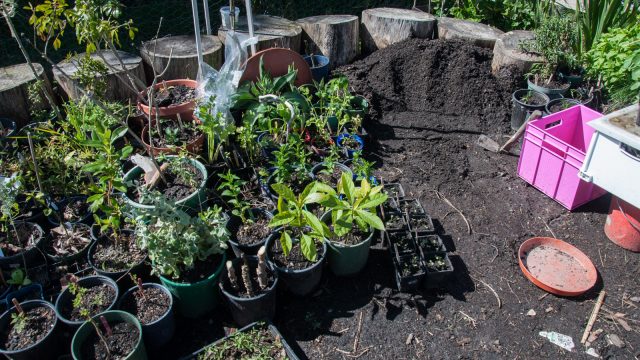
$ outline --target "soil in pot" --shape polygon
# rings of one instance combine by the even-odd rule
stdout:
[[[401,230],[405,228],[405,220],[401,213],[397,212],[390,211],[385,214],[385,226],[387,231],[396,231]]]
[[[181,162],[169,167],[163,172],[166,182],[159,180],[154,189],[165,195],[169,200],[178,201],[187,197],[195,192],[203,180],[203,174],[192,164],[188,162]],[[139,178],[136,182],[136,186],[128,189],[127,196],[131,199],[142,204],[146,204],[146,201],[142,201],[142,194],[138,191],[138,187],[144,185],[144,172],[142,172]]]
[[[228,338],[221,342],[213,344],[203,349],[196,359],[201,360],[216,360],[261,358],[279,360],[283,360],[288,359],[283,345],[280,339],[273,336],[266,326],[257,326],[248,330],[236,332]]]
[[[139,330],[135,325],[127,322],[122,322],[114,324],[110,324],[111,330],[111,334],[107,334],[103,329],[102,333],[103,337],[109,347],[105,348],[105,344],[94,330],[91,334],[84,342],[81,349],[83,359],[105,359],[114,360],[125,359],[135,349],[139,339]],[[98,326],[102,328],[101,324]]]
[[[96,250],[91,255],[91,259],[94,266],[99,269],[106,272],[118,272],[127,270],[143,261],[147,255],[146,251],[142,250],[137,246],[134,233],[129,231],[120,232],[118,241],[114,240],[112,235],[102,237],[95,245]]]
[[[407,214],[411,216],[414,216],[419,215],[417,216],[425,215],[425,211],[418,199],[413,199],[411,200],[400,200],[399,203],[400,209]]]
[[[0,248],[5,257],[12,256],[33,248],[42,235],[39,228],[30,223],[15,223],[15,230],[9,225],[9,232],[2,232],[0,236]]]
[[[172,105],[176,105],[188,102],[194,100],[196,97],[196,89],[189,87],[185,85],[178,85],[174,86],[170,86],[159,89],[153,93],[153,103],[159,107],[167,107]]]
[[[62,316],[67,319],[73,321],[84,321],[87,317],[80,313],[84,309],[88,310],[91,317],[107,310],[111,304],[115,301],[116,293],[114,289],[108,284],[102,283],[98,285],[90,287],[77,286],[84,294],[81,296],[72,295],[74,300],[74,301],[62,305],[60,311]],[[80,298],[78,303],[74,304],[76,298]]]
[[[575,106],[577,101],[571,101],[571,99],[560,99],[557,101],[553,101],[553,103],[548,106],[549,112],[551,113],[555,113],[569,108],[573,106]]]
[[[416,238],[417,245],[421,248],[424,253],[435,252],[440,251],[444,251],[442,241],[439,236],[435,235],[428,235],[424,236],[420,236]]]
[[[428,271],[433,272],[445,271],[449,269],[449,267],[445,259],[444,254],[432,254],[426,256],[425,260],[425,264]]]
[[[346,245],[356,245],[366,240],[371,235],[371,231],[367,232],[361,230],[358,226],[354,225],[353,230],[343,236],[331,239],[332,242],[338,243]]]
[[[67,203],[59,210],[62,215],[63,222],[77,222],[82,220],[89,212],[89,205],[83,197],[78,199],[74,199]]]
[[[547,102],[547,101],[544,97],[539,94],[532,91],[529,91],[523,96],[518,99],[518,100],[524,104],[534,106],[544,106]]]
[[[409,217],[409,227],[412,232],[423,233],[427,233],[434,232],[435,230],[433,223],[431,218],[425,215],[413,215]]]
[[[415,252],[415,248],[414,244],[413,239],[410,233],[406,232],[399,232],[397,233],[393,233],[388,236],[390,240],[396,247],[398,253],[401,254],[411,253]]]
[[[418,255],[408,255],[410,256],[401,257],[399,261],[399,270],[401,277],[407,277],[418,274],[422,272],[421,264],[420,263],[420,259]]]
[[[561,80],[554,77],[554,78],[549,81],[536,81],[535,79],[531,79],[531,82],[540,87],[542,87],[548,89],[566,89],[570,87],[569,83],[565,81],[561,81]]]
[[[324,168],[316,174],[316,178],[321,182],[336,188],[338,181],[341,177],[344,170],[337,166],[334,166],[330,172],[328,169]]]
[[[51,330],[55,325],[56,315],[54,310],[48,307],[40,306],[24,311],[23,316],[16,313],[12,314],[12,323],[3,335],[3,346],[5,350],[15,351],[24,349],[35,344],[43,339]],[[13,319],[21,319],[15,321]]]
[[[155,125],[151,128],[151,132],[153,144],[152,145],[153,147],[162,148],[181,147],[193,142],[203,135],[202,133],[198,128],[196,124],[192,121],[183,121],[182,127],[177,120],[169,119],[160,119],[160,127],[162,132],[162,136],[158,136],[157,132],[157,128]],[[144,138],[143,141],[148,142],[148,138]],[[144,134],[148,137],[148,132]]]
[[[51,229],[49,232],[50,236],[50,240],[47,244],[45,251],[48,254],[55,257],[60,257],[69,256],[80,252],[91,242],[90,231],[90,227],[86,226],[78,225],[69,226],[61,225]]]
[[[256,212],[253,219],[249,219],[239,226],[236,236],[236,241],[241,245],[250,246],[263,241],[272,231],[268,226],[270,219],[263,212]]]
[[[341,147],[347,150],[349,150],[356,151],[360,149],[361,145],[356,139],[350,136],[346,136],[341,139],[340,143]]]
[[[271,258],[278,267],[294,270],[300,270],[308,268],[316,263],[307,260],[302,253],[300,243],[298,242],[294,242],[288,256],[285,256],[280,243],[279,237],[272,242],[270,250]],[[293,230],[292,239],[297,239],[299,231]],[[322,245],[316,242],[317,249],[321,250]],[[319,260],[322,254],[318,254],[318,258]]]
[[[153,287],[146,287],[141,290],[139,289],[130,293],[128,297],[124,299],[121,305],[122,310],[126,311],[134,315],[140,322],[143,325],[152,323],[164,316],[169,311],[171,304],[171,300],[165,291],[159,288]]]
[[[219,266],[223,258],[223,256],[219,254],[209,256],[205,261],[201,261],[195,260],[193,268],[184,270],[181,271],[180,278],[177,279],[173,278],[169,279],[178,283],[183,283],[192,284],[203,280],[207,278],[212,275]]]

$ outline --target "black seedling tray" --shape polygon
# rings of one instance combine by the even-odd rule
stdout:
[[[398,204],[401,211],[409,216],[416,215],[426,215],[424,208],[418,199],[401,199]]]
[[[435,252],[424,254],[424,265],[426,273],[424,284],[425,288],[435,288],[440,287],[448,281],[453,273],[454,269],[452,264],[446,252]],[[428,261],[435,256],[439,256],[443,258],[446,264],[447,269],[443,270],[430,270],[427,266]]]
[[[446,252],[446,247],[445,247],[442,239],[437,235],[432,234],[430,235],[420,235],[415,238],[416,246],[419,248],[424,260],[424,255],[428,253],[437,252]]]
[[[435,232],[435,227],[431,217],[427,215],[409,215],[407,218],[408,222],[409,230],[413,233],[417,235],[421,235],[434,234]]]
[[[403,188],[401,184],[397,183],[391,183],[389,184],[385,184],[383,190],[389,197],[389,199],[402,199],[405,197],[405,193]]]
[[[424,268],[419,256],[415,255],[410,255],[408,256],[397,257],[393,259],[397,287],[398,290],[404,292],[417,290],[422,282],[424,281],[425,273]],[[413,270],[409,273],[403,274],[404,265],[407,261],[411,261],[412,258],[417,261]]]

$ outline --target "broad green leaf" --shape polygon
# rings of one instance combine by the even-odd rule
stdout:
[[[309,226],[316,232],[321,235],[326,235],[319,219],[312,213],[306,210],[303,210],[303,214]]]
[[[349,174],[345,172],[346,173],[342,173],[339,186],[340,185],[342,192],[347,198],[351,203],[354,202],[355,190],[355,186],[352,179],[352,175]]]
[[[384,203],[387,199],[389,197],[385,194],[379,194],[379,195],[372,198],[370,198],[365,202],[361,203],[359,207],[361,209],[369,209],[377,206]]]
[[[280,243],[285,257],[288,257],[292,247],[292,241],[290,236],[287,231],[282,231],[282,233],[280,239]]]
[[[358,217],[375,229],[380,230],[384,230],[384,224],[380,218],[376,215],[369,212],[370,211],[362,210],[357,210],[356,213]]]
[[[272,189],[280,196],[282,197],[286,200],[290,202],[295,203],[296,201],[295,195],[291,189],[285,185],[276,183],[271,185]]]
[[[278,227],[283,225],[288,224],[295,220],[295,216],[293,213],[286,211],[288,212],[283,212],[279,213],[272,218],[269,224],[269,227]]]
[[[300,243],[301,251],[305,258],[314,263],[317,259],[317,251],[315,243],[313,239],[309,235],[303,234],[301,236]]]

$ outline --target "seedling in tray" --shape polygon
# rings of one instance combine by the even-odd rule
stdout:
[[[432,220],[430,216],[426,215],[408,215],[408,223],[410,231],[418,235],[430,234],[435,232],[435,228]]]
[[[415,199],[402,199],[404,200],[399,200],[399,204],[400,210],[410,216],[415,215],[427,215],[419,200]]]
[[[416,242],[417,246],[421,249],[422,253],[425,254],[435,252],[445,252],[446,250],[444,246],[441,238],[437,235],[424,235],[422,236],[416,236]]]
[[[438,253],[425,254],[425,258],[424,260],[427,272],[425,280],[425,287],[432,288],[440,286],[447,280],[454,270],[447,253],[443,252],[436,252]]]
[[[420,257],[416,254],[412,255],[409,255],[397,257],[394,261],[396,276],[396,281],[399,291],[413,290],[417,288],[424,277],[425,274],[421,264]]]
[[[394,248],[397,255],[400,256],[410,254],[416,254],[416,249],[415,244],[412,236],[410,232],[404,231],[402,232],[389,233],[389,237],[390,241]]]
[[[389,211],[384,213],[385,221],[385,228],[387,232],[394,232],[401,231],[405,230],[407,226],[405,217],[401,212],[397,211]]]
[[[405,193],[403,188],[401,184],[397,183],[392,183],[388,184],[384,184],[384,192],[388,195],[390,199],[402,199],[405,197]]]

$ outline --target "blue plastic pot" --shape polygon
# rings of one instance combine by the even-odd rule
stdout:
[[[354,134],[340,134],[337,138],[336,142],[337,142],[338,147],[342,149],[346,152],[347,156],[349,159],[353,158],[353,154],[357,151],[361,151],[364,147],[364,143],[363,139],[359,136]],[[357,149],[346,149],[342,144],[343,140],[347,138],[351,138],[355,140],[359,145]]]
[[[330,61],[327,57],[320,55],[310,55],[304,56],[304,59],[310,67],[314,81],[319,82],[323,80],[327,81],[330,69]],[[313,61],[311,60],[313,56]]]
[[[144,341],[145,344],[151,348],[157,348],[162,346],[169,342],[173,337],[175,330],[175,320],[173,308],[173,298],[171,293],[167,288],[162,285],[154,283],[144,283],[142,285],[144,289],[151,288],[155,288],[159,289],[167,295],[170,302],[168,311],[160,318],[150,323],[146,324],[141,323]],[[125,292],[119,301],[117,307],[122,310],[123,303],[137,291],[139,287],[135,286]]]

